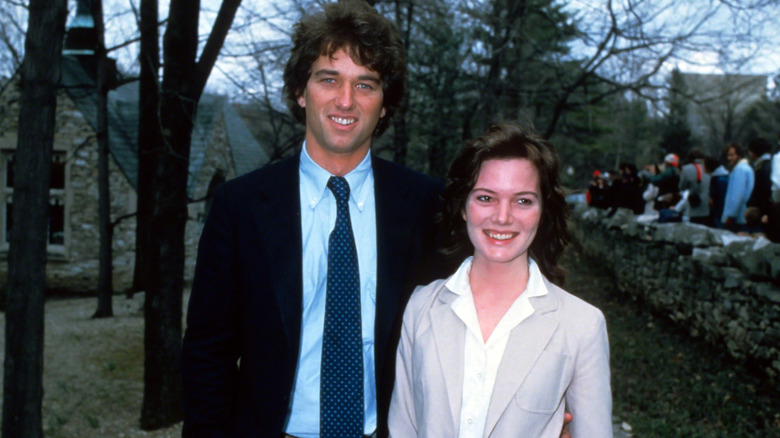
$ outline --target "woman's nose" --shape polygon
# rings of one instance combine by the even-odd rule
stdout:
[[[503,224],[511,222],[512,214],[511,207],[508,202],[501,202],[495,207],[497,208],[496,215],[496,222]]]

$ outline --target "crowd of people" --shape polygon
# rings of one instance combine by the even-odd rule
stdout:
[[[668,153],[661,164],[647,164],[640,171],[634,163],[621,163],[617,171],[608,172],[594,171],[586,195],[587,202],[591,206],[609,210],[610,216],[619,208],[626,208],[645,218],[662,222],[687,222],[729,230],[742,235],[763,236],[775,242],[780,241],[780,150],[772,155],[770,142],[763,138],[755,138],[748,143],[747,154],[741,144],[732,141],[724,147],[720,160],[714,157],[704,155],[700,149],[692,148],[681,163],[678,154]]]

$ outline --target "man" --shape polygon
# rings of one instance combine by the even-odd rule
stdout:
[[[651,165],[644,167],[652,173],[647,178],[648,182],[659,188],[657,201],[654,206],[655,210],[659,210],[673,206],[676,202],[675,198],[679,183],[679,172],[678,167],[679,163],[679,159],[676,154],[670,153],[664,157],[664,164],[662,173],[656,173],[656,167]]]
[[[687,163],[681,168],[679,184],[678,188],[681,193],[688,189],[688,199],[686,211],[683,215],[689,217],[690,222],[705,225],[710,225],[709,217],[710,213],[710,201],[709,197],[710,185],[710,177],[709,173],[705,172],[703,164],[704,156],[702,152],[697,148],[692,148],[686,156]]]
[[[780,202],[780,132],[777,138],[777,144],[778,148],[777,152],[773,155],[772,160],[771,180],[772,184],[771,188],[772,200],[775,204],[776,203]]]
[[[748,156],[753,164],[754,174],[754,187],[747,205],[749,207],[757,207],[761,215],[767,214],[769,210],[769,205],[771,202],[771,176],[772,168],[771,145],[766,139],[758,137],[751,140],[748,145]]]
[[[728,183],[729,174],[727,169],[719,161],[713,157],[707,156],[704,160],[704,166],[706,173],[710,175],[710,179],[709,198],[711,202],[710,209],[710,217],[709,221],[712,227],[723,228],[721,220],[723,211]]]
[[[723,212],[721,220],[724,228],[734,231],[742,231],[746,228],[745,213],[748,200],[752,192],[754,184],[754,175],[753,170],[748,163],[746,158],[743,158],[743,153],[741,145],[735,142],[727,145],[725,149],[726,158],[730,168],[730,171]]]
[[[185,409],[184,436],[320,437],[320,370],[323,353],[323,323],[333,316],[325,315],[329,292],[329,235],[342,212],[330,186],[330,176],[340,177],[349,185],[346,201],[357,260],[352,262],[359,285],[357,349],[363,370],[349,370],[359,374],[361,408],[358,433],[349,435],[336,429],[331,436],[383,435],[392,387],[400,312],[414,286],[437,278],[434,217],[439,210],[441,186],[435,180],[369,154],[372,137],[383,132],[401,100],[406,70],[402,42],[391,23],[363,2],[340,2],[328,5],[322,13],[306,17],[294,28],[292,52],[284,73],[286,98],[295,116],[306,125],[305,142],[301,153],[226,183],[217,190],[201,239],[183,349],[183,370]]]

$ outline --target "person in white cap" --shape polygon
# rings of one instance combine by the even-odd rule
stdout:
[[[648,177],[648,181],[658,188],[658,201],[654,207],[657,210],[669,207],[675,203],[673,199],[675,193],[677,193],[679,182],[679,159],[676,154],[670,153],[664,157],[664,170],[659,174],[652,175]]]

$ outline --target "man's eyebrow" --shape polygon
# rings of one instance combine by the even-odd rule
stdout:
[[[338,75],[338,71],[334,70],[326,69],[321,69],[316,71],[311,75],[316,76],[336,76]]]
[[[378,84],[382,81],[381,80],[380,78],[374,75],[362,75],[358,76],[359,81],[360,80],[365,81],[375,82],[374,83]]]
[[[338,70],[326,69],[321,69],[312,73],[312,76],[316,77],[327,76],[338,76],[339,74]],[[364,81],[369,81],[377,84],[381,83],[381,79],[375,75],[359,75],[357,80]]]

